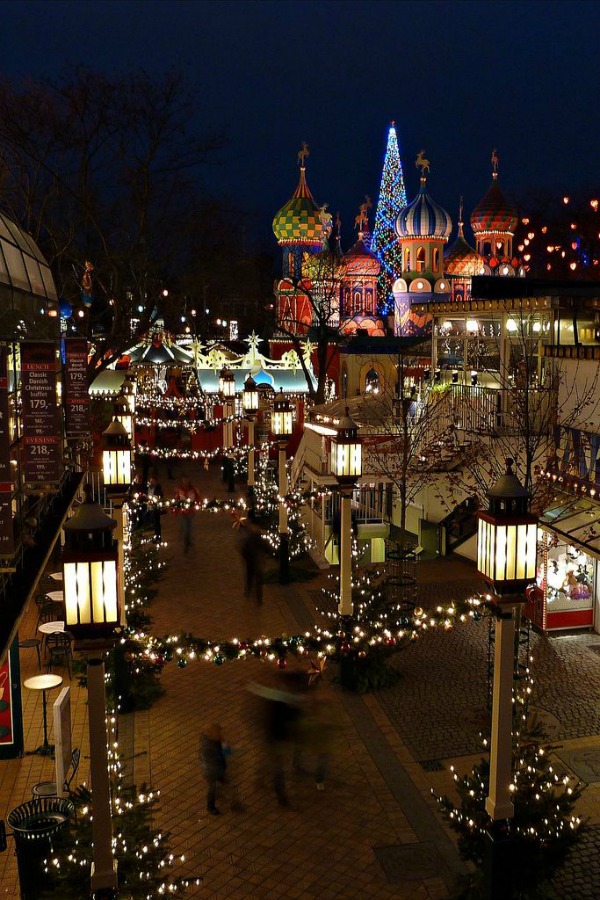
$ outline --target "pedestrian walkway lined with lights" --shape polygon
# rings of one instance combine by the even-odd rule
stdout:
[[[161,673],[165,694],[150,710],[120,717],[119,733],[126,769],[140,786],[144,781],[162,793],[157,825],[169,832],[173,852],[186,855],[181,873],[203,878],[200,886],[191,887],[187,896],[202,898],[282,897],[301,898],[393,897],[408,900],[449,898],[464,867],[429,791],[451,792],[450,761],[456,761],[465,772],[480,755],[473,743],[483,692],[484,629],[481,623],[457,628],[451,635],[428,635],[397,657],[404,678],[389,691],[361,696],[343,691],[334,681],[334,664],[325,673],[339,726],[325,791],[317,791],[313,773],[289,773],[290,809],[278,806],[265,763],[254,695],[247,688],[252,681],[277,685],[281,675],[275,663],[252,659],[216,665],[198,659],[184,668],[168,662]],[[267,580],[262,606],[244,597],[238,533],[228,512],[203,513],[195,514],[191,550],[184,554],[174,514],[163,517],[163,537],[168,544],[159,551],[168,566],[150,610],[155,635],[187,633],[213,640],[301,633],[318,618],[314,603],[326,575],[284,586]],[[212,723],[219,723],[231,748],[229,783],[217,803],[223,814],[211,817],[205,810],[206,789],[198,755],[200,733]],[[53,777],[53,763],[47,757],[27,756],[0,764],[0,818],[29,797],[33,783]],[[423,595],[433,602],[463,596],[477,584],[473,567],[457,559],[420,563]],[[583,866],[574,863],[565,873],[565,897],[594,897],[596,873],[589,843],[581,848]],[[85,692],[72,682],[73,745],[83,747],[78,783],[90,777]],[[27,750],[41,744],[41,702],[34,692],[23,690]],[[471,713],[467,723],[455,715],[450,698],[454,681],[460,694],[460,664],[483,683],[464,693]],[[188,471],[203,497],[228,496],[215,464],[209,471],[190,466]],[[19,897],[15,861],[10,841],[8,853],[0,854],[0,896]],[[600,682],[600,657],[590,653],[579,688],[583,696]],[[582,814],[592,816],[592,835],[597,822],[600,786],[592,784],[584,796]],[[599,741],[583,723],[572,725],[570,749]],[[35,653],[23,650],[21,681],[37,672]],[[21,630],[22,639],[35,631],[35,613],[30,610]],[[559,652],[544,659],[552,675],[561,674]],[[243,811],[230,810],[234,788],[239,790]],[[166,498],[173,494],[178,480],[162,480]],[[598,635],[578,638],[583,653],[587,642],[600,644]],[[578,675],[574,672],[567,689],[574,690]],[[450,672],[438,683],[431,673]],[[444,718],[444,708],[450,707],[452,722]]]

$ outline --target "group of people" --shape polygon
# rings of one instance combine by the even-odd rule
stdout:
[[[313,775],[317,791],[324,791],[327,771],[338,728],[334,708],[327,696],[327,685],[318,689],[310,684],[307,672],[294,671],[281,674],[280,683],[267,685],[252,683],[249,688],[260,704],[259,716],[259,732],[262,736],[268,770],[268,777],[279,805],[284,808],[291,808],[287,785],[289,769],[300,775]],[[201,736],[199,755],[207,786],[206,809],[209,814],[219,815],[221,810],[215,805],[220,786],[229,780],[227,772],[231,749],[225,739],[220,724],[211,724]],[[235,810],[242,809],[237,786],[233,785],[231,808]]]

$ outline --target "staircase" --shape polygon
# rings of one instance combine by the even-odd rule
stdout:
[[[477,533],[477,503],[472,497],[463,501],[447,516],[439,524],[439,533],[440,555],[444,556],[455,550],[467,540]]]

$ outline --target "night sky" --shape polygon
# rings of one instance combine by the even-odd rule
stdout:
[[[506,192],[518,195],[530,186],[549,187],[558,193],[600,183],[599,66],[600,4],[593,2],[328,2],[260,2],[229,0],[222,2],[48,2],[4,2],[2,8],[1,68],[7,76],[53,76],[66,64],[84,63],[100,71],[144,67],[150,72],[178,68],[199,91],[198,126],[225,127],[230,137],[220,165],[208,171],[207,182],[215,192],[228,194],[254,214],[254,238],[271,244],[271,216],[287,201],[298,181],[296,154],[303,140],[308,141],[307,179],[318,203],[328,202],[331,212],[341,211],[345,248],[353,242],[352,223],[365,194],[376,202],[389,121],[396,120],[409,201],[418,188],[415,154],[423,147],[431,163],[429,191],[456,218],[459,194],[464,194],[466,215],[490,185],[490,151],[499,149],[501,185]]]

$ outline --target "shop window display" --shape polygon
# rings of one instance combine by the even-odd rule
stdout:
[[[572,608],[575,604],[579,607],[591,607],[593,592],[593,560],[588,556],[578,549],[569,545],[559,543],[548,548],[547,557],[543,561],[538,574],[538,583],[542,587],[546,586],[546,596],[552,610]]]

